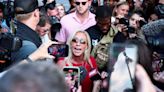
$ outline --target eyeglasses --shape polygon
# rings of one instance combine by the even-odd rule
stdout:
[[[73,38],[72,41],[73,42],[75,43],[86,44],[86,41],[83,39]]]
[[[85,5],[87,2],[75,2],[76,5],[80,5],[80,3],[83,5]]]

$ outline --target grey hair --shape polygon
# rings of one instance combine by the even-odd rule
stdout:
[[[47,63],[33,62],[34,63],[23,64],[17,65],[15,66],[6,73],[0,80],[0,88],[1,92],[19,92],[17,91],[26,92],[68,92],[68,88],[65,82],[64,75],[64,73],[55,65],[51,63]],[[24,86],[21,86],[22,85]]]

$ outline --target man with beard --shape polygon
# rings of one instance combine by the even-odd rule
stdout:
[[[111,18],[112,12],[110,7],[108,6],[100,6],[98,7],[97,7],[96,11],[95,15],[96,13],[96,23],[97,21],[96,25],[95,25],[91,27],[86,30],[90,36],[91,40],[92,47],[93,49],[91,54],[93,55],[96,60],[97,66],[98,64],[98,69],[101,74],[102,82],[100,85],[101,85],[101,89],[99,89],[103,92],[107,92],[107,70],[108,64],[107,64],[109,56],[108,54],[109,48],[108,49],[109,45],[113,42],[113,39],[116,33],[118,32],[112,24],[111,26]]]
[[[75,8],[76,8],[75,12],[69,14],[64,16],[61,20],[60,22],[62,26],[61,30],[59,30],[61,31],[57,33],[55,39],[60,42],[66,42],[70,36],[74,33],[79,30],[85,30],[90,27],[96,24],[95,17],[95,15],[89,11],[89,7],[91,6],[91,1],[93,0],[74,0],[75,2]]]
[[[109,37],[108,42],[112,42],[113,40],[114,35],[117,33],[117,30],[114,29],[113,25],[111,25],[111,20],[112,12],[110,7],[108,6],[99,6],[97,9],[95,15],[96,13],[96,23],[97,21],[96,25],[95,25],[91,27],[86,30],[89,34],[91,38],[92,47],[94,47],[100,42],[108,36]],[[106,41],[105,42],[106,44]]]

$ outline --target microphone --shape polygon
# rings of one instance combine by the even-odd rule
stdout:
[[[141,27],[141,31],[147,36],[155,36],[159,34],[160,32],[164,30],[164,19],[160,19],[155,21],[154,21],[147,24]]]
[[[126,58],[126,62],[128,63],[133,61],[132,60],[131,58],[127,56],[126,52],[124,50],[123,54]]]
[[[80,84],[83,82],[87,75],[87,70],[82,66],[78,67],[80,68]]]
[[[125,60],[128,70],[131,81],[131,82],[133,86],[133,88],[135,88],[135,84],[133,79],[131,73],[129,66],[129,62],[132,62],[132,59],[131,58],[127,56],[126,52],[124,50],[123,55],[125,56]]]
[[[97,69],[92,69],[89,73],[89,77],[92,81],[96,80],[100,80],[101,78],[100,74]],[[86,77],[87,75],[87,71],[84,67],[80,66],[79,69],[80,67],[80,83],[82,83]]]
[[[164,31],[164,19],[159,19],[161,20],[157,20],[152,22],[145,25],[141,28],[141,32],[142,30],[146,38],[148,45],[152,51],[156,51],[158,53],[162,55],[164,54],[164,35],[163,37]]]

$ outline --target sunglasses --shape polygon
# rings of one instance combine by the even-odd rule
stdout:
[[[80,3],[83,5],[85,5],[87,2],[75,2],[76,5],[80,5]]]
[[[74,43],[86,44],[86,41],[83,39],[73,38],[72,41]]]

